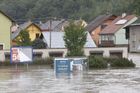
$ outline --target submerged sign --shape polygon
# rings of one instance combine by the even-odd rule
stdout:
[[[55,67],[55,72],[58,73],[70,73],[70,62],[71,64],[70,60],[62,59],[55,59],[54,63]]]
[[[31,62],[33,57],[32,56],[33,52],[32,47],[12,47],[11,50],[11,61],[12,63],[23,62]]]

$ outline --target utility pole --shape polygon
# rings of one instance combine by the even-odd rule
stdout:
[[[50,35],[50,49],[51,47],[51,37],[52,25],[52,19],[50,19],[50,29],[49,27]]]

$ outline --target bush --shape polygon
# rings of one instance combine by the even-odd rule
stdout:
[[[9,60],[7,60],[3,62],[0,62],[0,66],[10,66],[11,64]]]
[[[115,58],[111,60],[110,63],[111,67],[135,67],[135,65],[132,60],[129,61],[128,59],[124,58]]]
[[[53,58],[49,57],[43,59],[41,58],[35,59],[32,64],[39,65],[46,65],[44,64],[48,65],[52,65],[53,63]]]
[[[34,60],[32,60],[34,61],[29,63],[29,64],[34,65],[51,65],[52,67],[53,63],[53,58],[49,57],[47,58],[41,59],[43,58],[38,58]],[[0,66],[11,66],[15,64],[16,63],[11,63],[9,62],[11,61],[7,60],[3,62],[0,62]],[[22,65],[21,66],[25,64],[26,63],[17,63],[18,65]]]
[[[102,58],[104,57],[94,56],[90,56],[89,59],[89,67],[92,68],[97,68],[95,69],[102,68],[107,68],[107,62]]]
[[[109,66],[114,68],[115,66],[115,68],[130,67],[135,67],[135,65],[132,60],[129,60],[125,58],[106,58],[99,56],[90,56],[89,59],[89,67],[92,68],[107,68],[107,64],[109,64],[111,65]]]
[[[34,49],[45,49],[47,47],[46,43],[42,40],[38,38],[39,39],[35,39],[32,43],[33,50]]]

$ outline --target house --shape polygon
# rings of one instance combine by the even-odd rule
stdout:
[[[22,24],[19,25],[17,31],[15,31],[13,32],[11,38],[12,36],[12,45],[15,45],[17,43],[13,40],[19,35],[20,31],[25,30],[29,32],[29,34],[31,41],[34,41],[35,39],[40,37],[41,35],[41,30],[39,26],[34,23],[30,21],[26,22]]]
[[[99,33],[106,27],[111,24],[114,19],[116,19],[117,16],[110,14],[103,14],[105,15],[101,15],[95,18],[96,19],[92,21],[86,26],[86,30],[89,31],[90,35],[91,33],[92,38],[95,42],[98,47],[99,43]]]
[[[60,20],[48,20],[48,21],[44,23],[40,23],[39,25],[41,29],[42,32],[51,31],[62,31],[62,23],[66,20],[62,19]]]
[[[135,22],[135,23],[132,24],[126,27],[126,38],[128,39],[129,43],[129,52],[134,53],[140,53],[140,23]]]
[[[65,45],[65,43],[63,39],[64,33],[65,32],[59,32],[53,31],[55,32],[42,32],[42,33],[44,37],[44,39],[47,44],[49,48],[66,48]],[[88,48],[92,48],[96,47],[96,46],[89,33],[87,35],[87,41],[84,47]]]
[[[10,40],[11,35],[10,37],[11,32],[11,28],[14,22],[14,20],[9,17],[9,16],[4,13],[5,12],[0,11],[0,27],[1,25],[0,30],[0,36],[1,34],[0,39],[0,50],[10,49],[11,45],[11,38]]]
[[[122,16],[118,16],[113,22],[99,33],[100,37],[99,46],[102,47],[108,47],[123,46],[128,46],[128,41],[125,37],[125,27],[131,24],[137,20],[137,17],[134,15],[130,15],[122,14]]]
[[[50,51],[49,55],[51,56],[55,56],[53,55],[57,56],[56,55],[58,56],[59,55],[63,55],[63,53],[67,51],[66,50],[64,39],[63,41],[64,32],[60,32],[54,31],[52,32],[42,32],[44,38],[44,42],[47,44],[49,49],[53,49],[53,51]],[[84,47],[85,48],[95,48],[96,46],[89,33],[87,33],[87,41]],[[64,51],[57,51],[61,49],[64,49]]]
[[[62,19],[60,20],[50,20],[45,23],[40,23],[39,25],[42,31],[42,32],[49,31],[64,31],[64,27],[68,26],[70,22],[67,20]],[[84,20],[80,19],[78,20],[74,20],[74,22],[75,24],[83,26],[83,27],[87,26],[87,24]]]

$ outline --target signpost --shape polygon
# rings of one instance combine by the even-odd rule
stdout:
[[[17,64],[20,63],[27,63],[27,70],[28,68],[28,63],[31,62],[32,62],[33,56],[33,51],[32,47],[12,47],[11,50],[11,61],[10,59],[11,63],[15,63],[16,65],[16,70],[17,68]]]
[[[70,73],[70,60],[64,59],[55,59],[54,63],[55,62],[54,64],[55,68],[55,72],[58,73]]]
[[[69,73],[76,70],[78,71],[82,71],[86,69],[83,68],[86,68],[86,63],[88,63],[83,61],[87,58],[55,58],[54,61],[54,69],[56,74],[61,73]]]

